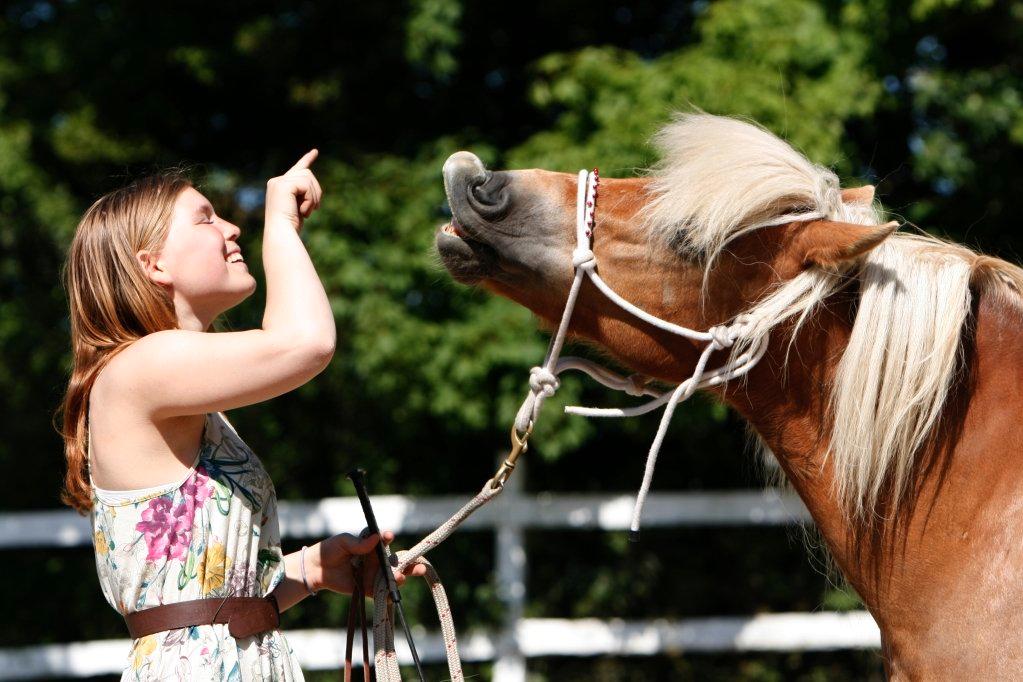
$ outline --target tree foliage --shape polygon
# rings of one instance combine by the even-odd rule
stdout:
[[[68,319],[58,272],[78,217],[93,198],[134,176],[168,164],[189,163],[219,212],[243,226],[242,248],[258,254],[263,182],[312,145],[322,149],[316,170],[326,191],[324,206],[303,232],[336,314],[340,346],[331,367],[305,387],[270,403],[240,410],[232,419],[267,464],[283,499],[350,494],[342,475],[356,462],[370,468],[375,490],[427,494],[471,492],[490,474],[523,389],[526,370],[541,359],[545,340],[524,308],[451,283],[431,250],[433,229],[446,218],[440,168],[448,153],[469,148],[493,167],[600,168],[608,175],[629,177],[655,164],[648,138],[675,110],[691,108],[750,117],[785,136],[816,161],[833,166],[848,184],[876,183],[880,198],[897,213],[922,226],[1012,259],[1021,250],[1013,206],[1023,192],[1022,3],[984,0],[748,0],[586,3],[550,0],[526,9],[519,3],[464,3],[459,0],[410,0],[404,3],[189,3],[160,7],[129,1],[21,1],[6,3],[0,16],[0,390],[5,395],[0,460],[7,509],[55,508],[63,463],[60,441],[50,424],[69,372]],[[809,567],[798,544],[775,537],[681,531],[667,534],[660,551],[630,557],[615,535],[558,538],[570,556],[537,565],[531,610],[552,615],[612,615],[662,609],[665,616],[841,605],[848,603]],[[565,402],[622,402],[572,377],[546,411],[529,464],[530,489],[627,491],[637,485],[652,421],[596,425],[559,414]],[[676,419],[657,484],[664,488],[745,487],[758,484],[737,419],[704,399]],[[11,563],[21,570],[17,596],[46,593],[86,615],[101,607],[87,552],[25,553]],[[876,675],[877,660],[868,656],[777,662],[650,663],[649,675],[775,679],[777,669],[796,675]],[[485,622],[495,614],[488,558],[464,562],[453,553],[456,607],[464,624]],[[4,634],[12,644],[121,634],[112,612],[88,625],[37,620]],[[684,558],[721,552],[734,566],[680,579],[669,570]],[[264,300],[260,291],[225,319],[228,329],[258,326]],[[338,602],[295,609],[295,623],[340,620]],[[564,664],[566,675],[615,675],[616,662]],[[589,579],[567,583],[558,561],[585,564]],[[751,586],[739,595],[705,588],[737,581]],[[547,660],[536,669],[555,676],[561,664]],[[639,584],[665,589],[652,597]],[[579,473],[582,460],[602,464]]]

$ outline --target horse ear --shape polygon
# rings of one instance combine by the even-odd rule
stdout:
[[[856,258],[870,251],[891,235],[898,227],[898,221],[893,221],[883,225],[864,225],[824,220],[807,222],[800,230],[795,242],[797,252],[805,266],[813,265],[831,267]]]
[[[875,188],[873,185],[867,185],[860,187],[844,189],[840,191],[842,202],[848,204],[864,204],[868,205],[872,203],[874,198]]]

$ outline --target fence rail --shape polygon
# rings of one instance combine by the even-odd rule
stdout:
[[[668,652],[677,653],[767,652],[878,648],[879,634],[872,618],[864,611],[841,613],[782,613],[743,617],[719,617],[672,620],[629,621],[586,619],[523,619],[514,632],[521,654],[526,657],[620,655],[645,656]],[[6,649],[0,650],[0,677],[7,680],[46,677],[83,677],[119,673],[132,641],[125,639],[100,641]],[[311,629],[287,631],[287,637],[303,670],[334,670],[342,666],[343,634],[337,630]],[[465,662],[492,661],[499,657],[500,635],[488,632],[470,632],[459,635],[460,652]],[[445,645],[439,633],[414,632],[418,654],[425,663],[439,663],[445,660]],[[404,641],[395,641],[399,660],[404,666],[413,663]],[[362,665],[358,655],[354,665]]]
[[[668,652],[742,652],[876,648],[881,644],[877,627],[867,612],[766,614],[748,617],[720,617],[646,621],[539,619],[524,618],[526,562],[524,530],[530,528],[624,531],[629,525],[634,497],[581,494],[522,494],[513,476],[504,493],[467,520],[463,529],[495,530],[497,585],[505,610],[501,630],[464,633],[458,640],[465,661],[495,661],[494,682],[523,682],[526,678],[526,659],[541,656],[648,655]],[[770,491],[651,493],[644,511],[644,527],[781,525],[808,521],[809,515],[797,497]],[[83,677],[121,672],[131,641],[119,639],[0,649],[0,679],[30,679],[44,677]],[[89,520],[64,510],[0,513],[0,550],[30,547],[78,547],[92,544]],[[361,530],[362,511],[356,498],[330,498],[314,502],[280,502],[280,519],[282,537],[308,538]],[[374,508],[380,526],[402,534],[431,531],[467,500],[467,495],[424,498],[374,496]],[[304,670],[337,669],[343,645],[341,632],[328,630],[294,630],[286,634]],[[417,632],[417,646],[425,661],[444,661],[444,647],[438,633]],[[410,658],[399,642],[399,658],[410,663]]]
[[[650,493],[644,510],[643,527],[778,525],[808,521],[810,517],[798,497],[766,491]],[[508,489],[491,504],[481,509],[463,524],[464,529],[492,529],[507,525],[536,528],[624,530],[629,527],[634,499],[631,495],[614,496],[591,494],[549,493],[522,496],[510,483]],[[70,547],[91,545],[90,520],[70,510],[39,511],[0,513],[0,550],[33,547]],[[316,502],[279,502],[279,517],[282,537],[310,538],[333,533],[361,530],[362,511],[357,498],[326,498]],[[395,495],[373,496],[373,506],[380,526],[402,534],[430,531],[444,521],[471,496],[461,496],[440,496],[428,498],[412,498]]]

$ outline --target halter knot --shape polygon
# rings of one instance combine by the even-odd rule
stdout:
[[[627,377],[627,383],[625,386],[624,390],[628,395],[633,396],[640,397],[645,395],[646,384],[648,383],[649,379],[644,375],[638,373],[634,373]]]
[[[732,325],[718,325],[708,329],[708,332],[712,338],[711,344],[715,347],[715,350],[722,350],[730,347],[733,345],[737,335]]]
[[[534,394],[542,394],[546,397],[552,397],[560,385],[558,378],[550,371],[542,367],[537,366],[530,369],[529,385]]]
[[[596,265],[596,260],[595,255],[591,249],[584,247],[577,247],[572,254],[572,261],[575,268],[592,271]]]

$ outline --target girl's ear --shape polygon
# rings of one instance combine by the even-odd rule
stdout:
[[[795,252],[805,267],[813,266],[832,267],[861,256],[877,246],[898,229],[898,221],[892,221],[883,225],[863,225],[823,220],[807,222],[800,230],[794,241]]]
[[[173,282],[170,277],[163,268],[158,258],[158,254],[154,254],[147,250],[141,250],[136,253],[136,257],[142,267],[143,271],[150,280],[161,285],[169,285]]]

